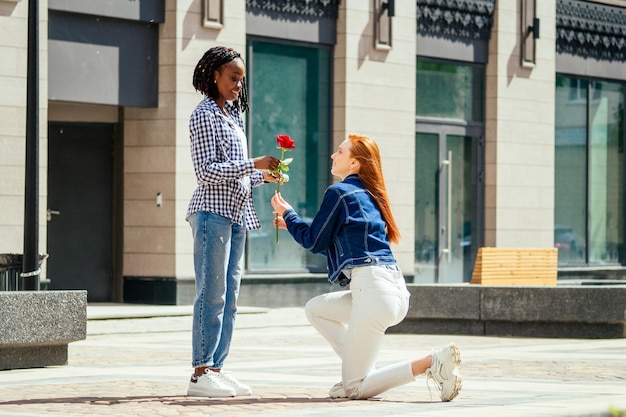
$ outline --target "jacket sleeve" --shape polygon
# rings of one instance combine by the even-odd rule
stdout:
[[[326,254],[335,237],[339,232],[340,227],[347,222],[347,208],[344,199],[339,191],[331,187],[325,191],[324,197],[319,210],[309,226],[295,213],[294,209],[286,211],[283,215],[288,231],[302,247],[314,253]]]

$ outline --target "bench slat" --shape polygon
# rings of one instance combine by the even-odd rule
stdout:
[[[471,280],[471,284],[498,285],[556,285],[558,261],[558,248],[500,248],[484,247],[479,248]]]

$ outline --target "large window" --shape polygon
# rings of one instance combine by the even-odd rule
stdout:
[[[281,188],[281,193],[304,219],[314,216],[318,209],[325,189],[330,184],[329,162],[331,142],[330,107],[331,87],[331,49],[324,47],[316,47],[251,40],[248,49],[248,76],[251,106],[247,128],[253,156],[269,154],[281,157],[275,139],[277,134],[288,134],[295,142],[295,150],[287,152],[286,157],[294,157],[289,170],[290,181]],[[262,224],[261,230],[250,233],[246,268],[250,272],[324,272],[326,268],[326,259],[320,255],[312,255],[295,243],[287,231],[279,230],[279,243],[275,244],[275,233],[270,199],[276,188],[275,184],[269,184],[254,189],[255,204]]]
[[[555,245],[559,250],[559,265],[582,265],[623,264],[622,252],[624,207],[623,203],[624,187],[623,173],[624,167],[624,84],[611,82],[562,76],[557,76],[556,86],[555,177]]]
[[[417,97],[416,104],[416,113],[418,117],[437,118],[475,122],[484,122],[484,66],[461,64],[447,62],[429,61],[418,59],[416,84]]]

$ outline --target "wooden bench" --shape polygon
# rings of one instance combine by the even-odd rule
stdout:
[[[507,248],[481,247],[478,251],[470,284],[497,285],[556,285],[557,279],[558,253],[556,248]]]

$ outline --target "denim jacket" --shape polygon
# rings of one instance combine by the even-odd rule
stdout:
[[[390,248],[384,221],[373,197],[362,184],[357,175],[352,174],[345,178],[342,182],[331,185],[326,191],[320,209],[309,226],[292,209],[286,210],[283,215],[288,231],[302,247],[314,253],[319,253],[327,256],[329,282],[332,283],[338,280],[342,287],[350,283],[341,270],[359,266],[395,264],[395,259]]]

